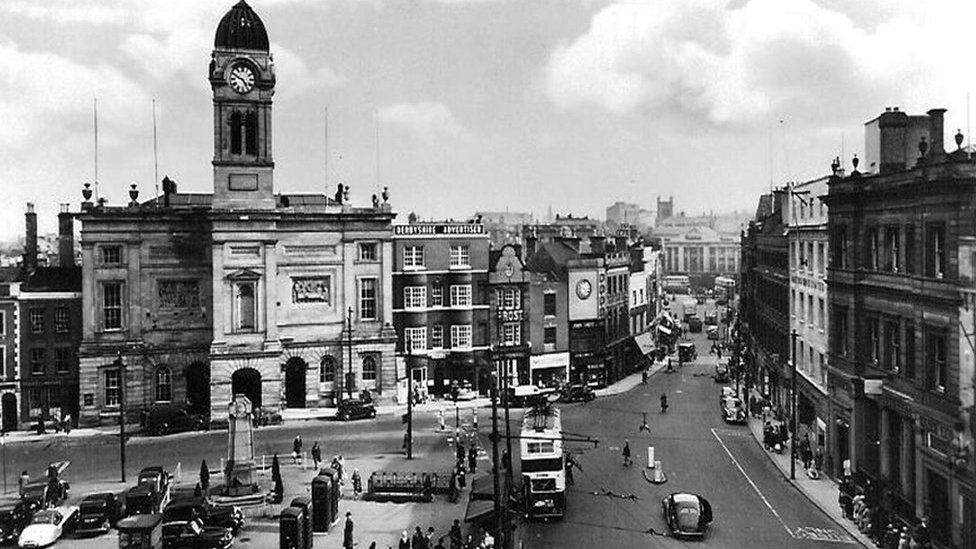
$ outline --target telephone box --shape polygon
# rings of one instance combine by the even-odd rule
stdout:
[[[333,480],[329,477],[321,475],[316,477],[312,481],[312,527],[314,532],[328,532],[333,522],[332,517],[335,516],[337,503],[332,496],[333,492]]]
[[[303,516],[304,512],[301,508],[293,507],[289,507],[282,510],[280,515],[279,530],[279,549],[305,549],[306,545],[303,523]]]
[[[313,514],[312,499],[308,496],[300,496],[294,498],[291,502],[291,507],[299,508],[303,510],[303,518],[302,525],[305,544],[302,549],[311,549],[313,545],[313,526],[312,528]]]
[[[324,468],[320,470],[320,476],[325,476],[331,479],[332,483],[332,490],[331,501],[332,503],[331,512],[329,516],[329,524],[334,524],[339,518],[339,502],[341,498],[341,489],[339,476],[337,471],[331,468]]]

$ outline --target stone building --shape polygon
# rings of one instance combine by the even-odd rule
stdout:
[[[265,25],[243,0],[231,8],[218,25],[207,76],[212,88],[214,140],[212,194],[177,193],[176,183],[164,178],[163,196],[140,202],[134,184],[127,207],[90,202],[92,192],[86,188],[79,218],[82,223],[84,333],[80,348],[80,412],[83,423],[116,422],[123,390],[127,412],[134,414],[158,404],[184,404],[219,421],[234,393],[246,394],[255,406],[269,408],[326,406],[365,387],[381,400],[393,397],[396,380],[391,296],[393,211],[375,196],[371,207],[352,207],[347,186],[333,194],[286,194],[275,191],[272,139],[272,100],[277,81]]]
[[[973,245],[976,234],[976,164],[962,147],[963,135],[957,134],[955,152],[944,151],[944,109],[928,110],[923,133],[916,117],[890,108],[866,125],[866,151],[872,151],[876,173],[859,173],[857,161],[849,176],[838,172],[828,183],[830,258],[827,274],[830,319],[828,373],[828,393],[832,401],[835,448],[830,449],[836,468],[847,459],[857,481],[871,480],[883,488],[888,506],[905,519],[926,516],[937,547],[974,547],[974,506],[973,405]]]
[[[520,258],[522,253],[517,246],[508,244],[497,250],[492,250],[490,254],[488,279],[490,312],[489,333],[489,343],[496,370],[508,376],[508,386],[528,385],[530,376],[530,362],[531,338],[530,315],[532,303],[530,299],[530,286],[531,274],[525,267]]]
[[[831,417],[830,402],[827,393],[827,335],[829,331],[826,274],[828,252],[827,209],[823,199],[827,193],[827,176],[790,186],[791,193],[786,202],[787,231],[789,243],[790,329],[796,331],[797,397],[798,421],[802,425],[801,436],[809,436],[814,448],[820,445],[825,453],[830,446],[828,423]]]
[[[462,385],[466,382],[481,394],[488,394],[492,369],[489,349],[489,235],[480,223],[423,222],[394,226],[393,248],[395,267],[392,273],[392,296],[394,325],[403,342],[397,352],[409,353],[415,382],[428,387],[429,393],[439,395],[448,392],[452,383]]]

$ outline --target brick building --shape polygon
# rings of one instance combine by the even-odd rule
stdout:
[[[499,372],[504,372],[509,376],[508,385],[513,386],[530,384],[531,317],[530,284],[531,274],[522,263],[520,249],[516,246],[508,244],[497,250],[492,250],[490,254],[488,279],[490,312],[489,339],[493,362]]]
[[[462,383],[467,382],[479,393],[486,394],[490,388],[491,362],[489,350],[489,235],[479,223],[423,222],[394,226],[393,249],[395,267],[392,273],[392,292],[394,326],[401,342],[398,352],[405,355],[407,339],[411,342],[411,365],[417,382],[427,386],[431,394],[442,394],[448,391],[452,382]]]
[[[140,202],[134,185],[127,207],[91,202],[91,189],[83,191],[81,244],[83,257],[83,337],[80,348],[80,413],[83,423],[117,422],[121,392],[125,391],[126,410],[134,415],[157,404],[187,405],[220,421],[233,394],[246,394],[256,407],[324,407],[366,386],[379,400],[392,399],[396,382],[391,296],[393,211],[375,196],[371,207],[352,207],[347,186],[333,195],[276,193],[272,141],[272,102],[276,78],[265,25],[243,0],[231,8],[218,24],[207,77],[212,89],[214,140],[212,194],[177,193],[176,183],[163,179],[163,196]]]
[[[888,109],[866,125],[866,146],[875,173],[861,173],[855,168],[848,176],[838,173],[830,179],[826,201],[829,207],[830,259],[827,274],[830,314],[828,390],[835,411],[833,461],[839,467],[846,458],[859,481],[870,478],[884,487],[888,505],[905,519],[926,516],[938,547],[975,547],[973,428],[973,245],[976,234],[976,166],[962,147],[962,134],[957,134],[957,151],[947,154],[943,145],[943,109],[934,109],[919,117]]]
[[[542,243],[526,261],[526,266],[531,272],[529,306],[531,349],[529,381],[534,385],[552,386],[564,381],[578,380],[570,375],[570,354],[569,294],[567,263],[579,256],[574,242],[557,241]]]

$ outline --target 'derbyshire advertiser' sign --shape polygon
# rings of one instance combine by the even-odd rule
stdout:
[[[444,235],[476,235],[485,234],[483,225],[474,223],[466,224],[424,224],[398,225],[394,226],[394,234],[400,236]]]

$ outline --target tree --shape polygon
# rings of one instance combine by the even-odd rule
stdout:
[[[202,460],[200,471],[200,485],[203,490],[207,490],[209,487],[210,477],[210,473],[209,468],[205,460]]]

